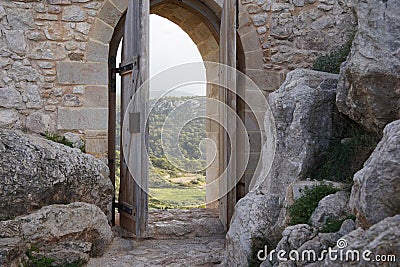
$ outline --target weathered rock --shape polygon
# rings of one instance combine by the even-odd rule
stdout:
[[[3,109],[1,110],[0,111],[0,128],[10,128],[16,125],[19,120],[19,117],[18,112],[14,111],[16,110],[7,109]]]
[[[52,121],[50,116],[39,112],[36,112],[29,115],[26,120],[26,127],[30,132],[37,133],[43,133],[50,132],[52,127],[51,126]]]
[[[266,114],[265,121],[265,127],[267,139],[263,149],[263,172],[256,180],[255,185],[249,193],[237,203],[236,207],[227,236],[227,262],[229,266],[242,266],[246,264],[252,249],[252,239],[261,237],[268,240],[273,247],[281,237],[281,233],[286,226],[286,211],[283,207],[288,186],[295,181],[304,177],[308,169],[313,163],[315,156],[322,150],[326,149],[333,134],[333,116],[336,91],[337,75],[308,70],[300,69],[288,73],[285,83],[276,91],[269,95],[269,109]]]
[[[81,148],[84,144],[84,143],[81,138],[80,135],[74,133],[68,132],[63,135],[67,141],[71,142],[73,147],[76,148]]]
[[[8,130],[0,130],[0,143],[5,148],[0,155],[0,176],[2,180],[0,187],[0,218],[20,215],[41,207],[52,204],[64,204],[79,201],[95,204],[111,219],[111,211],[113,187],[108,177],[109,171],[107,165],[90,155],[84,154],[80,150],[67,147],[36,136],[24,134],[18,131]]]
[[[379,0],[365,1],[357,0],[353,2],[358,19],[358,31],[354,39],[351,51],[346,64],[342,65],[339,84],[338,83],[337,105],[339,110],[368,129],[377,132],[381,132],[385,125],[390,122],[400,118],[400,57],[399,50],[400,46],[398,41],[400,38],[400,18],[398,14],[400,9],[400,2],[396,0],[383,1]]]
[[[400,215],[395,215],[397,216],[387,218],[372,226],[367,231],[359,228],[341,237],[339,245],[334,247],[333,250],[340,251],[339,254],[347,255],[351,252],[358,251],[360,260],[350,260],[345,262],[345,266],[383,266],[382,261],[380,262],[375,260],[375,255],[383,255],[386,259],[384,266],[397,266],[397,262],[400,256]],[[316,267],[321,266],[344,266],[344,262],[334,258],[325,257],[325,262],[318,262],[305,266],[312,266]],[[397,261],[393,261],[393,254],[396,260]],[[376,258],[380,260],[384,258]],[[372,253],[368,253],[369,250]]]
[[[91,204],[80,202],[76,202],[68,205],[55,205],[47,206],[31,214],[17,217],[15,219],[7,221],[0,221],[0,240],[15,249],[4,253],[5,257],[1,255],[0,262],[14,261],[24,256],[28,248],[32,246],[36,247],[34,256],[44,256],[55,259],[60,265],[80,261],[87,262],[90,256],[101,256],[112,240],[112,232],[105,215],[97,206]],[[23,240],[24,246],[23,246],[19,240]]]
[[[311,216],[310,220],[312,226],[316,227],[320,227],[324,225],[328,219],[341,219],[347,216],[350,212],[349,205],[348,206],[350,195],[348,192],[342,191],[327,196],[320,200],[317,207]]]
[[[308,258],[307,251],[314,251],[316,256],[320,255],[322,251],[334,246],[335,246],[340,237],[347,234],[355,229],[354,221],[350,220],[345,220],[342,225],[340,230],[335,233],[318,233],[318,229],[305,224],[301,224],[287,227],[282,233],[283,237],[279,242],[274,252],[269,253],[264,261],[262,262],[261,267],[272,266],[290,266],[301,266],[316,261],[312,257]],[[283,256],[289,260],[287,261],[281,260],[277,258],[277,253],[282,250],[287,254]],[[300,258],[296,259],[296,253],[290,254],[293,251],[297,251]],[[288,256],[290,255],[295,259],[291,260]],[[302,255],[306,255],[303,259]],[[268,250],[271,251],[273,247]]]
[[[400,213],[400,119],[385,126],[383,137],[374,151],[366,162],[363,168],[354,175],[354,183],[351,194],[350,202],[350,206],[356,215],[357,219],[357,224],[365,228],[369,227],[386,218]]]
[[[14,86],[10,86],[6,87],[0,88],[0,107],[11,108],[20,108],[22,104],[22,97],[20,93],[16,90]]]

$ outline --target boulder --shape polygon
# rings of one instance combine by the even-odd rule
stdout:
[[[325,224],[328,219],[341,219],[345,217],[350,214],[349,203],[350,193],[343,191],[338,192],[327,196],[320,200],[317,207],[311,216],[310,221],[312,226],[317,227],[321,227]]]
[[[294,182],[305,177],[307,171],[313,163],[316,156],[320,152],[327,148],[334,131],[333,115],[335,110],[335,98],[338,75],[302,69],[298,69],[288,73],[286,80],[279,89],[268,96],[269,107],[265,117],[265,127],[267,139],[263,149],[263,169],[259,177],[255,181],[249,193],[237,203],[227,236],[227,244],[226,257],[228,266],[245,266],[252,252],[252,243],[254,239],[264,239],[268,241],[269,245],[274,247],[280,239],[287,220],[285,205],[287,188]]]
[[[109,171],[106,164],[90,155],[82,153],[79,149],[74,149],[33,135],[29,135],[13,130],[0,130],[0,176],[2,180],[0,184],[0,220],[28,213],[33,210],[52,204],[66,204],[79,201],[95,204],[106,214],[111,221],[111,215],[113,191],[113,187],[109,177]]]
[[[400,44],[398,41],[400,38],[400,1],[396,0],[373,0],[369,1],[355,0],[354,5],[358,20],[358,30],[355,36],[351,50],[346,63],[341,68],[340,77],[338,86],[337,103],[338,109],[345,114],[368,129],[380,133],[386,124],[400,118]]]
[[[13,262],[23,261],[24,257],[27,252],[36,258],[46,257],[54,260],[54,263],[59,266],[78,262],[83,263],[89,261],[89,256],[101,256],[112,241],[112,230],[104,213],[96,205],[80,202],[76,202],[68,205],[55,205],[47,206],[28,215],[20,216],[8,221],[0,221],[0,262],[7,266]],[[10,249],[5,250],[6,246]]]
[[[322,266],[374,266],[398,266],[397,262],[400,256],[400,215],[395,215],[397,216],[387,218],[372,226],[366,230],[359,228],[341,237],[337,242],[337,245],[332,249],[337,251],[336,255],[344,254],[344,260],[348,257],[349,261],[344,262],[338,259],[326,256],[323,262],[319,261],[305,266],[315,267]],[[352,260],[351,256],[346,256],[347,255],[355,255],[354,251],[358,251],[359,260]],[[394,262],[393,256],[396,258]],[[379,258],[374,258],[378,255]],[[380,259],[381,261],[376,261]]]
[[[313,259],[303,258],[295,259],[296,255],[294,254],[289,254],[293,251],[297,251],[301,255],[307,251],[314,251],[318,255],[324,250],[329,248],[335,246],[340,237],[354,230],[355,226],[353,220],[347,220],[343,222],[340,230],[335,233],[319,233],[317,228],[305,224],[301,224],[287,227],[282,234],[282,238],[279,242],[273,253],[272,248],[268,251],[270,252],[264,261],[262,262],[261,267],[274,266],[292,266],[304,266],[305,264],[313,262]],[[285,251],[284,257],[288,259],[287,261],[277,257],[278,251]],[[293,256],[293,260],[290,259],[289,255]]]
[[[363,168],[354,175],[354,183],[351,194],[350,202],[350,206],[356,216],[358,225],[364,228],[368,228],[372,225],[377,223],[387,217],[393,216],[400,213],[400,119],[387,125],[384,130],[383,137],[369,158],[365,163]]]

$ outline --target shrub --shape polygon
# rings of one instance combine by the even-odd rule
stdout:
[[[339,190],[331,185],[323,183],[317,185],[312,187],[306,187],[301,191],[302,195],[288,208],[290,219],[289,225],[304,224],[308,224],[311,216],[314,211],[317,207],[320,200],[326,196],[338,192]]]
[[[309,172],[310,177],[317,180],[326,180],[343,182],[351,184],[353,175],[360,169],[362,168],[363,164],[376,146],[379,139],[379,137],[373,133],[367,132],[361,127],[344,116],[341,115],[339,128],[340,134],[337,138],[331,140],[328,149],[320,154],[316,163]]]
[[[355,220],[355,216],[353,215],[349,215],[344,218],[340,219],[328,219],[323,227],[321,227],[320,232],[325,233],[334,233],[340,230],[341,226],[345,220],[350,219]]]
[[[340,70],[340,66],[342,62],[346,61],[346,59],[350,51],[351,46],[353,38],[349,38],[351,39],[345,44],[340,47],[336,50],[333,51],[326,55],[320,56],[315,59],[313,66],[313,70],[321,71],[331,73],[339,74]]]

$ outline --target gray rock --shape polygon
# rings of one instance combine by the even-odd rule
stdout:
[[[312,226],[317,227],[323,227],[328,219],[341,219],[346,216],[350,213],[349,204],[350,193],[343,191],[338,192],[327,196],[320,200],[317,207],[311,216],[310,220]]]
[[[274,247],[280,239],[282,231],[286,226],[287,216],[284,208],[286,192],[289,185],[295,181],[303,178],[312,164],[317,153],[327,147],[333,135],[333,116],[336,91],[337,75],[308,70],[300,69],[288,73],[285,83],[276,91],[269,95],[269,109],[266,114],[265,125],[267,140],[263,148],[263,172],[256,180],[250,192],[237,203],[227,236],[227,244],[226,256],[228,266],[242,266],[246,264],[252,249],[252,239],[262,236]]]
[[[30,132],[37,133],[41,133],[52,132],[52,125],[52,120],[50,116],[39,112],[37,112],[30,114],[26,119],[26,127]]]
[[[63,135],[67,141],[71,142],[73,147],[76,148],[81,148],[84,144],[83,140],[81,139],[80,135],[70,132],[68,132]]]
[[[9,109],[1,109],[0,112],[0,128],[10,128],[18,124],[19,120],[19,116],[17,111]]]
[[[6,87],[0,87],[0,107],[11,108],[20,108],[22,104],[22,97],[20,93],[16,90],[14,86],[10,86]]]
[[[5,33],[6,39],[10,50],[20,55],[24,55],[26,52],[27,46],[24,35],[24,31],[22,30],[6,30]]]
[[[354,175],[354,183],[351,194],[350,202],[350,206],[356,215],[358,225],[366,228],[382,220],[387,217],[400,213],[400,119],[385,126],[383,137],[369,158],[365,163],[363,168]]]
[[[29,84],[25,89],[24,100],[26,103],[26,107],[28,108],[39,109],[43,106],[41,97],[40,93],[38,89],[38,86],[33,84]]]
[[[382,0],[373,0],[369,1],[355,0],[354,5],[358,20],[358,31],[353,42],[352,48],[346,64],[342,65],[339,84],[338,83],[337,105],[339,110],[368,129],[377,132],[381,132],[386,124],[395,120],[400,119],[400,55],[399,50],[400,46],[398,41],[400,38],[400,18],[399,14],[400,6],[400,2],[396,0],[380,1]]]
[[[31,214],[17,217],[12,220],[4,221],[0,221],[0,236],[3,244],[1,247],[9,247],[13,248],[13,252],[10,250],[0,255],[0,262],[5,262],[23,257],[28,247],[33,246],[37,248],[35,254],[55,259],[60,265],[75,262],[79,260],[86,262],[89,260],[89,255],[94,256],[101,256],[112,241],[112,232],[105,215],[97,206],[91,204],[80,202],[76,202],[68,205],[55,205],[47,206]],[[22,239],[25,247],[21,243],[18,239]]]
[[[78,6],[68,6],[66,7],[65,7],[63,12],[62,19],[63,21],[80,22],[86,20],[87,15],[86,14],[85,10]]]
[[[37,81],[39,77],[39,73],[37,70],[30,66],[24,66],[21,62],[17,61],[16,61],[8,72],[8,76],[12,78],[13,80],[17,82],[24,81],[32,82]]]
[[[332,249],[340,251],[341,254],[345,255],[350,254],[350,251],[358,251],[360,260],[346,261],[345,266],[383,266],[383,263],[374,260],[376,255],[385,255],[387,260],[389,255],[393,255],[398,262],[400,255],[400,215],[395,215],[397,216],[387,218],[372,226],[367,231],[359,228],[341,237],[340,242],[338,241],[339,248],[337,245]],[[312,264],[306,266],[338,266],[343,266],[343,261],[331,259],[326,256],[325,261]],[[385,261],[384,266],[398,266],[398,263],[393,261]],[[369,250],[371,254],[366,253],[367,258],[362,257],[363,253]]]
[[[106,164],[90,155],[82,153],[80,150],[67,147],[36,136],[24,134],[18,131],[8,130],[0,130],[0,141],[6,149],[0,155],[0,176],[3,180],[0,186],[0,218],[6,218],[28,213],[33,210],[47,205],[61,203],[69,203],[80,201],[95,204],[111,219],[111,211],[113,191],[113,187],[109,179],[109,171]]]

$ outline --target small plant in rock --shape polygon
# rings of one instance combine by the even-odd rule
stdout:
[[[304,224],[308,224],[311,216],[314,211],[317,207],[320,200],[326,196],[335,193],[340,190],[329,184],[321,183],[317,185],[312,187],[306,187],[301,191],[302,195],[288,208],[290,219],[289,225]]]
[[[353,38],[349,38],[351,39],[345,44],[336,50],[333,51],[326,55],[320,56],[315,59],[313,66],[313,70],[314,70],[331,73],[339,74],[340,70],[340,66],[342,62],[346,61],[348,54],[349,54]]]
[[[353,215],[348,215],[344,218],[340,219],[328,219],[323,227],[321,227],[320,232],[325,233],[334,233],[340,230],[340,229],[342,225],[345,220],[350,219],[355,220],[355,216]]]
[[[46,139],[54,142],[62,144],[69,147],[73,148],[73,143],[65,138],[65,136],[62,136],[62,137],[46,131],[45,136]],[[80,150],[85,153],[85,145],[81,145],[83,146],[79,147]]]
[[[54,265],[52,264],[56,261],[54,259],[39,255],[39,249],[34,246],[32,246],[26,253],[27,258],[28,256],[28,262],[23,265],[26,267],[49,267]]]

